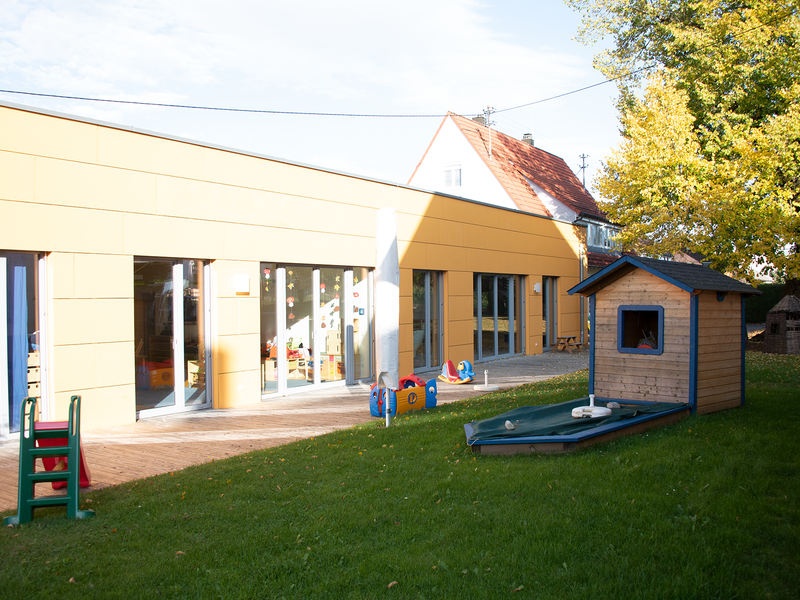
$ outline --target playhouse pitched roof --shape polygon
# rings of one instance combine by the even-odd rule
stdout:
[[[800,299],[792,295],[785,295],[768,313],[793,313],[800,312]]]
[[[605,216],[590,193],[586,190],[564,160],[559,157],[478,123],[468,118],[449,112],[446,118],[450,118],[456,125],[500,183],[520,210],[546,216],[552,216],[542,200],[537,195],[528,180],[533,182],[549,194],[578,214],[606,220]],[[491,158],[489,152],[491,142]]]
[[[748,285],[701,264],[696,264],[661,260],[641,257],[623,256],[607,267],[569,290],[569,294],[579,293],[585,296],[589,296],[636,269],[640,268],[690,293],[701,291],[734,292],[751,295],[758,295],[762,292]]]

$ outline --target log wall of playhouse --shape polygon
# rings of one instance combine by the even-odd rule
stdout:
[[[746,338],[743,303],[745,296],[759,292],[753,288],[703,266],[639,258],[624,257],[569,291],[590,297],[590,376],[589,391],[601,400],[645,402],[688,402],[696,412],[707,413],[743,405],[744,400],[744,345]]]

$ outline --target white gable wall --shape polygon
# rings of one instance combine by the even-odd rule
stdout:
[[[507,208],[518,209],[517,206],[455,124],[452,119],[447,118],[409,184],[414,187],[441,192]],[[461,187],[445,187],[445,170],[457,165],[461,166]]]
[[[555,219],[572,223],[578,218],[578,213],[570,208],[532,181],[526,177],[525,179]]]

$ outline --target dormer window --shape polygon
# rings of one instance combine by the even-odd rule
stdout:
[[[461,187],[461,165],[458,164],[444,166],[444,182],[445,188]]]

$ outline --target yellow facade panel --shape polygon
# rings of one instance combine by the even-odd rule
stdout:
[[[48,257],[48,266],[50,273],[50,278],[51,284],[50,293],[52,298],[73,298],[75,295],[74,259],[74,253],[56,252],[51,252]]]
[[[413,301],[411,297],[404,296],[400,298],[399,309],[399,322],[401,326],[404,324],[408,324],[412,323],[413,319]]]
[[[0,149],[30,155],[38,155],[84,162],[95,162],[97,157],[97,126],[57,117],[46,116],[8,108],[3,108],[0,112]]]
[[[72,255],[74,259],[74,275],[75,279],[74,294],[75,298],[133,298],[133,257],[122,255],[97,254],[78,253]]]
[[[205,178],[205,148],[196,145],[162,138],[151,135],[125,131],[99,126],[97,135],[98,157],[96,161],[100,164],[129,169],[146,173],[161,174],[201,180]]]
[[[216,302],[215,309],[216,319],[216,333],[221,336],[239,335],[240,331],[240,316],[239,312],[241,304],[238,298],[219,297]]]
[[[123,215],[119,213],[75,208],[43,205],[36,203],[5,202],[0,200],[0,238],[4,250],[17,250],[121,253],[123,245]]]
[[[461,295],[472,296],[473,288],[473,274],[471,270],[457,270],[457,268],[453,268],[448,271],[448,290],[450,295],[455,296]],[[462,268],[466,267],[469,265],[463,264]]]
[[[457,346],[472,346],[474,338],[474,324],[473,319],[466,321],[461,321],[451,320],[448,331],[449,344],[451,348]],[[468,360],[472,360],[470,357]]]
[[[415,268],[425,270],[430,269],[427,263],[428,245],[423,243],[411,242],[402,240],[398,240],[397,245],[400,266],[407,268],[411,265]]]
[[[476,224],[472,222],[465,222],[463,225],[464,234],[463,239],[463,244],[465,248],[476,249],[482,249],[486,247],[486,236],[485,227]]]
[[[133,312],[133,299],[53,299],[52,337],[54,345],[65,345],[125,341],[134,339]]]
[[[135,365],[134,361],[135,349],[133,340],[123,342],[96,344],[96,363],[95,367],[96,375],[96,386],[101,387],[128,385],[135,385]]]
[[[219,409],[230,408],[259,402],[261,397],[260,380],[260,369],[256,369],[226,373],[219,373],[217,392],[214,401],[214,408]]]
[[[432,218],[439,219],[443,217],[443,212],[442,197],[433,194],[421,193],[403,188],[394,188],[394,194],[397,198],[397,203],[398,209],[404,213],[420,215]]]
[[[0,177],[0,199],[29,202],[34,201],[35,187],[34,157],[27,155],[0,151]],[[13,177],[7,176],[14,173]]]
[[[448,246],[463,247],[465,244],[465,224],[463,223],[446,220],[442,220],[440,227],[439,238],[442,245]]]
[[[413,215],[397,212],[397,221],[398,239],[408,240],[412,240],[416,242],[436,244],[440,243],[439,226],[440,228],[440,220],[436,219],[428,218],[424,216]]]
[[[451,294],[448,300],[448,304],[450,319],[452,321],[466,321],[472,319],[474,310],[473,307],[473,298],[472,294],[468,295],[453,295]]]
[[[92,343],[57,346],[53,347],[52,371],[52,379],[55,393],[73,390],[93,388],[97,386],[97,345]],[[132,369],[132,355],[127,357],[128,368]]]
[[[157,198],[156,207],[150,212],[165,216],[171,216],[187,218],[200,218],[208,220],[226,222],[252,222],[260,213],[260,205],[265,201],[267,194],[256,190],[189,179],[159,175],[157,179]]]
[[[72,395],[81,395],[81,430],[86,431],[103,427],[112,427],[132,423],[136,420],[135,397],[135,385],[126,385],[100,388],[80,389],[56,393],[54,397],[55,404],[53,420],[67,420],[70,399]]]
[[[427,254],[426,263],[429,269],[439,271],[449,271],[452,269],[461,269],[465,267],[466,263],[466,252],[463,247],[440,245],[429,245],[427,248]]]
[[[411,297],[413,292],[413,269],[409,268],[400,268],[400,278],[399,293],[401,298],[406,297]]]
[[[260,373],[260,339],[258,334],[241,334],[237,335],[221,335],[217,338],[215,370],[221,374],[226,373],[252,370]]]
[[[469,360],[471,363],[474,359],[474,348],[471,342],[470,343],[451,345],[446,360],[452,360],[455,366],[462,360]]]
[[[215,257],[223,257],[222,224],[196,219],[162,217],[153,215],[133,214],[124,214],[123,229],[120,241],[125,249],[121,253],[137,256],[170,257],[204,259]]]
[[[399,349],[400,352],[409,352],[413,354],[413,326],[410,320],[406,321],[401,316],[400,320],[399,331],[400,338]],[[401,313],[403,312],[401,302]]]
[[[38,157],[36,161],[36,201],[45,204],[129,212],[156,213],[156,177],[151,174],[117,168],[111,168],[94,164],[81,163]]]

